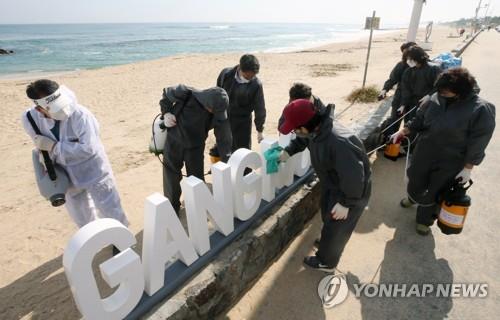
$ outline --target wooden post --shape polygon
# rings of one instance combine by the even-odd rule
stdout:
[[[365,88],[367,75],[369,62],[370,55],[372,42],[373,34],[373,27],[376,14],[376,11],[373,11],[372,20],[371,18],[370,33],[369,42],[367,56],[366,61],[362,88]]]

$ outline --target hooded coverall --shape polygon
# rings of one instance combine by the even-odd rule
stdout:
[[[22,120],[25,131],[33,140],[36,135],[26,116],[29,111],[41,133],[57,142],[54,147],[49,153],[53,161],[65,169],[72,184],[66,194],[66,208],[77,226],[81,227],[97,218],[97,208],[101,217],[114,218],[128,227],[129,223],[122,208],[120,198],[115,186],[115,181],[111,167],[103,146],[99,137],[99,125],[93,114],[83,106],[79,105],[73,92],[64,87],[60,87],[72,100],[71,113],[66,120],[56,121],[45,117],[33,107],[23,113]]]
[[[410,132],[418,134],[418,143],[415,149],[407,172],[409,181],[407,188],[409,198],[418,204],[416,220],[420,224],[431,226],[438,215],[439,206],[436,200],[439,194],[454,181],[456,175],[463,169],[466,164],[479,165],[485,157],[485,150],[492,136],[495,126],[495,106],[479,97],[473,93],[466,98],[458,100],[448,105],[446,100],[435,93],[427,104],[420,107],[414,119],[406,125]]]
[[[434,86],[436,81],[442,70],[440,67],[431,63],[426,63],[419,67],[407,68],[403,74],[401,82],[401,105],[406,107],[403,112],[406,113],[414,107],[418,105],[420,100],[427,95],[433,94],[435,90]],[[416,113],[416,109],[404,117],[405,123],[412,119]]]
[[[240,148],[244,148],[251,149],[251,139],[252,113],[255,112],[254,122],[256,130],[261,133],[264,129],[264,125],[266,118],[266,110],[263,89],[261,81],[257,78],[252,79],[249,83],[238,83],[235,77],[239,66],[235,67],[223,69],[217,80],[217,86],[226,90],[229,97],[229,104],[228,115],[233,139],[232,148],[233,152]]]
[[[389,118],[386,122],[387,124],[392,125],[385,133],[387,137],[398,131],[402,120],[396,121],[400,116],[397,111],[400,107],[402,105],[401,100],[402,100],[401,95],[401,83],[404,72],[409,68],[408,64],[404,61],[399,61],[396,65],[391,72],[388,80],[384,83],[383,90],[388,91],[392,89],[396,84],[397,86],[393,97],[392,104],[392,109],[391,114]]]
[[[163,181],[164,194],[171,202],[174,209],[179,213],[181,191],[180,182],[182,178],[181,171],[185,163],[187,175],[192,175],[204,181],[204,149],[209,130],[214,129],[218,150],[223,162],[227,162],[231,153],[232,140],[229,123],[227,116],[228,98],[226,92],[222,89],[217,87],[201,91],[182,85],[174,87],[165,88],[160,104],[162,114],[171,113],[175,115],[177,120],[176,126],[167,129],[167,137],[163,155],[164,156]],[[211,113],[207,108],[213,109]]]
[[[336,267],[344,249],[356,225],[368,202],[371,192],[371,168],[363,144],[357,136],[349,130],[330,118],[331,107],[327,107],[322,114],[319,131],[309,138],[295,138],[285,149],[290,156],[302,151],[307,147],[310,151],[312,165],[319,179],[321,188],[321,210],[323,225],[319,247],[316,256],[322,263],[332,267]],[[337,203],[350,209],[346,220],[334,220],[330,212]]]

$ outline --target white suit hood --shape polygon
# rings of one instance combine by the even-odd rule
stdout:
[[[55,136],[52,130],[56,122],[52,119],[46,118],[33,107],[25,111],[22,116],[22,121],[25,131],[33,140],[36,135],[27,118],[25,113],[30,112],[35,122],[43,135],[57,141],[53,149],[50,153],[52,159],[66,170],[74,186],[78,188],[85,188],[105,178],[113,175],[110,164],[99,136],[100,131],[98,121],[88,109],[78,104],[75,94],[64,86],[64,91],[70,96],[73,102],[70,116],[59,123],[59,136]]]

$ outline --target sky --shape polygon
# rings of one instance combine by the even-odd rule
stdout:
[[[365,16],[371,16],[372,10],[377,10],[377,16],[382,17],[382,24],[403,24],[409,21],[414,0],[249,0],[14,0],[16,1],[0,0],[0,24],[35,23],[97,23],[182,22],[226,22],[230,23],[243,22],[331,23],[348,24],[364,23]],[[455,20],[464,17],[473,17],[479,0],[427,0],[421,20],[439,22]],[[483,0],[483,5],[491,1],[491,11],[495,16],[500,14],[500,0]],[[484,16],[486,9],[482,9],[480,16]]]

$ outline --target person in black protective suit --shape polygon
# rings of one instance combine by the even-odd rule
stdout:
[[[204,181],[204,155],[205,143],[209,130],[214,129],[218,149],[222,162],[227,162],[231,154],[232,136],[227,116],[228,96],[224,89],[216,87],[201,91],[184,85],[165,88],[160,103],[161,111],[167,131],[167,137],[163,155],[164,157],[163,180],[164,194],[171,202],[174,209],[179,213],[181,189],[180,183],[182,177],[181,170],[185,163],[186,171],[188,176],[192,175]]]
[[[437,198],[444,189],[456,180],[465,184],[470,180],[472,168],[480,164],[485,156],[485,150],[492,136],[495,126],[495,106],[479,97],[474,90],[475,80],[466,69],[460,68],[448,70],[441,75],[436,83],[437,92],[429,100],[420,107],[415,118],[405,125],[406,126],[390,138],[395,142],[399,141],[409,134],[415,133],[419,135],[419,142],[415,148],[407,173],[409,182],[407,188],[408,198],[401,200],[401,206],[410,208],[413,204],[418,203],[416,219],[418,233],[424,235],[430,233],[430,228],[437,216],[439,209]]]
[[[392,108],[391,114],[381,127],[382,130],[387,129],[384,134],[385,137],[390,137],[394,133],[398,131],[402,120],[397,121],[401,116],[398,110],[401,105],[401,83],[403,74],[409,67],[407,63],[407,54],[409,48],[417,44],[414,42],[407,42],[402,44],[400,48],[402,53],[402,59],[395,66],[392,70],[390,74],[389,78],[384,84],[383,88],[378,97],[379,102],[387,97],[387,92],[391,90],[395,85],[397,86],[394,94],[393,99],[391,104]],[[391,126],[388,128],[389,124]]]
[[[289,91],[289,102],[299,99],[306,99],[311,101],[315,107],[316,111],[321,112],[326,108],[322,101],[316,96],[312,94],[312,88],[306,84],[302,83],[294,83]],[[335,107],[333,103],[328,105],[332,108],[330,113],[332,117],[332,119]],[[281,116],[278,123],[278,129],[284,121],[284,116]]]
[[[417,106],[422,104],[428,101],[430,97],[435,91],[434,85],[439,75],[442,71],[440,67],[429,62],[429,57],[421,47],[413,46],[408,49],[407,58],[408,69],[403,72],[401,83],[401,105],[397,111],[400,116]],[[404,117],[405,123],[412,119],[416,113],[416,107],[414,110]]]
[[[229,104],[228,115],[233,139],[232,150],[233,152],[240,148],[244,148],[251,149],[252,113],[254,113],[254,122],[257,133],[257,140],[259,144],[263,139],[264,124],[266,119],[266,110],[262,82],[255,76],[259,73],[260,65],[258,60],[254,55],[246,54],[241,57],[239,65],[223,69],[220,74],[217,80],[217,86],[226,90],[229,97]]]
[[[320,98],[312,94],[312,88],[306,84],[302,83],[298,82],[300,83],[294,83],[290,89],[289,90],[289,102],[291,102],[298,99],[307,99],[311,101],[318,111],[322,110],[326,107],[325,106],[321,100],[320,99]]]
[[[307,147],[310,151],[312,165],[320,181],[321,189],[321,210],[323,225],[318,251],[315,256],[305,257],[304,264],[309,267],[317,270],[334,271],[338,264],[344,248],[368,202],[371,192],[371,173],[370,164],[362,142],[356,135],[338,123],[333,121],[330,115],[332,107],[328,107],[318,112],[310,100],[300,99],[292,102],[284,108],[283,115],[284,120],[279,129],[280,133],[287,134],[294,131],[298,138],[293,140],[280,155],[280,161],[285,161],[291,156],[302,151]]]

